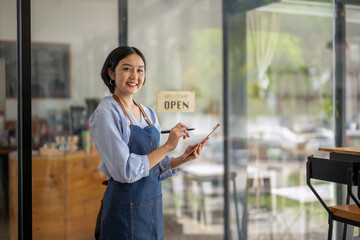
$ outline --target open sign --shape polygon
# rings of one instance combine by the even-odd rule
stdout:
[[[157,95],[157,104],[158,112],[194,112],[195,110],[195,92],[193,91],[159,91]]]

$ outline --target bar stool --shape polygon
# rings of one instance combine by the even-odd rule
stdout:
[[[322,205],[328,213],[329,219],[328,240],[332,239],[333,220],[344,223],[343,239],[346,239],[346,232],[347,224],[360,227],[360,204],[359,200],[360,196],[359,185],[360,178],[359,177],[360,173],[359,171],[360,161],[348,159],[329,159],[317,158],[311,155],[307,159],[306,172],[307,180],[307,184]],[[347,196],[345,205],[329,206],[322,199],[311,183],[311,179],[315,179],[346,185],[347,187]],[[358,197],[355,196],[352,191],[352,186],[358,186]],[[356,204],[350,204],[350,197]]]

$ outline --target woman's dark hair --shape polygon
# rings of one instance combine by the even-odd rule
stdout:
[[[120,46],[111,51],[105,61],[101,71],[101,76],[106,86],[107,86],[111,93],[115,93],[114,92],[115,85],[111,85],[110,82],[111,78],[108,74],[109,67],[111,71],[114,72],[116,67],[121,60],[132,54],[136,54],[140,56],[142,59],[144,63],[145,71],[146,69],[146,61],[144,56],[141,52],[141,51],[134,47],[126,46]],[[145,78],[143,83],[144,84],[145,82]]]

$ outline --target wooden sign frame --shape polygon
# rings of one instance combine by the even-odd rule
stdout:
[[[157,108],[158,112],[194,112],[195,110],[195,92],[193,91],[159,91],[157,95]]]

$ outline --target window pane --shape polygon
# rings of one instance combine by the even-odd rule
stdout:
[[[16,14],[16,1],[0,1],[0,239],[10,239],[10,233],[16,232],[17,222],[17,193],[14,189],[17,184],[17,168],[15,168],[16,161],[14,159],[17,148],[17,107],[16,91],[17,87],[17,64],[16,41],[17,37]]]
[[[211,137],[199,159],[180,167],[176,175],[162,182],[165,239],[224,239],[224,200],[229,199],[231,238],[236,239],[313,239],[326,238],[327,214],[305,184],[305,157],[310,154],[323,155],[317,148],[334,146],[333,99],[333,6],[332,1],[254,1],[249,5],[236,1],[202,0],[167,1],[163,0],[136,0],[127,3],[128,45],[138,47],[147,58],[146,83],[139,93],[135,95],[135,100],[155,110],[162,129],[171,129],[178,121],[194,128],[189,139],[182,141],[171,155],[175,157],[183,153],[187,145],[198,142],[219,122],[223,125]],[[106,178],[97,169],[101,160],[91,140],[88,124],[88,118],[102,98],[111,95],[100,78],[101,67],[109,52],[117,46],[120,32],[118,1],[49,1],[34,0],[32,4],[32,107],[33,183],[33,239],[72,239],[93,238],[96,218],[105,187],[100,184]],[[14,2],[0,1],[0,28],[0,90],[5,89],[5,100],[0,99],[0,135],[1,155],[0,216],[0,239],[4,231],[6,238],[17,238],[17,186],[16,155],[11,155],[8,166],[8,153],[16,149],[16,48],[16,7]],[[347,142],[349,146],[359,146],[358,132],[358,55],[357,7],[350,5],[347,9],[347,90]],[[174,112],[158,112],[157,107],[157,91],[194,91],[196,106],[194,113]],[[230,194],[225,197],[223,179],[224,169],[223,102],[225,98],[230,99],[226,112],[229,124]],[[324,190],[330,192],[327,201],[334,203],[333,186],[323,184]],[[229,92],[223,96],[223,82],[228,80]],[[1,84],[4,65],[1,59],[5,59],[5,88]],[[167,135],[162,135],[161,145],[167,140]]]
[[[289,239],[312,239],[325,238],[326,232],[321,229],[327,229],[327,214],[307,186],[305,180],[305,166],[306,156],[312,154],[323,155],[317,148],[333,146],[332,97],[333,82],[332,69],[332,4],[324,2],[284,1],[269,4],[264,1],[254,1],[251,6],[231,4],[227,11],[228,37],[228,53],[230,84],[230,97],[232,105],[230,109],[231,157],[231,170],[236,172],[237,192],[231,193],[229,197],[238,195],[241,224],[241,236],[250,239],[280,239],[285,236]],[[236,233],[236,211],[231,211],[233,237]],[[326,185],[329,194],[334,186]],[[328,201],[334,201],[334,196],[330,194]]]
[[[32,159],[33,191],[33,239],[93,239],[96,220],[102,197],[106,187],[101,184],[104,177],[97,169],[101,161],[100,157],[91,142],[91,137],[88,127],[88,118],[102,97],[106,94],[107,90],[100,77],[100,71],[103,63],[108,53],[117,46],[118,34],[118,0],[101,1],[47,1],[36,0],[31,3],[32,22],[32,137],[33,155]],[[12,238],[17,235],[16,231],[11,233]]]
[[[359,19],[360,7],[352,5],[346,5],[346,125],[347,123],[346,129],[347,135],[346,142],[347,146],[351,146],[356,147],[360,146],[359,125],[359,115],[360,117],[359,108],[359,91],[360,89],[359,84],[360,76],[359,72],[360,54],[360,42]]]
[[[129,45],[142,49],[147,59],[148,66],[146,81],[141,93],[134,96],[138,101],[153,108],[157,111],[157,91],[195,91],[196,107],[194,113],[173,112],[156,112],[162,129],[170,129],[179,122],[196,129],[190,133],[191,139],[180,142],[176,150],[171,155],[175,157],[181,155],[188,144],[196,143],[206,136],[217,123],[222,121],[222,38],[222,1],[195,0],[177,1],[155,0],[140,0],[138,1],[128,1],[128,12],[129,16],[128,37]],[[201,157],[195,161],[182,166],[178,170],[177,175],[163,181],[163,191],[165,239],[197,239],[205,237],[212,239],[223,239],[223,158],[222,147],[223,143],[222,132],[221,128],[214,133],[204,149]],[[167,135],[162,135],[163,144],[167,139]]]

